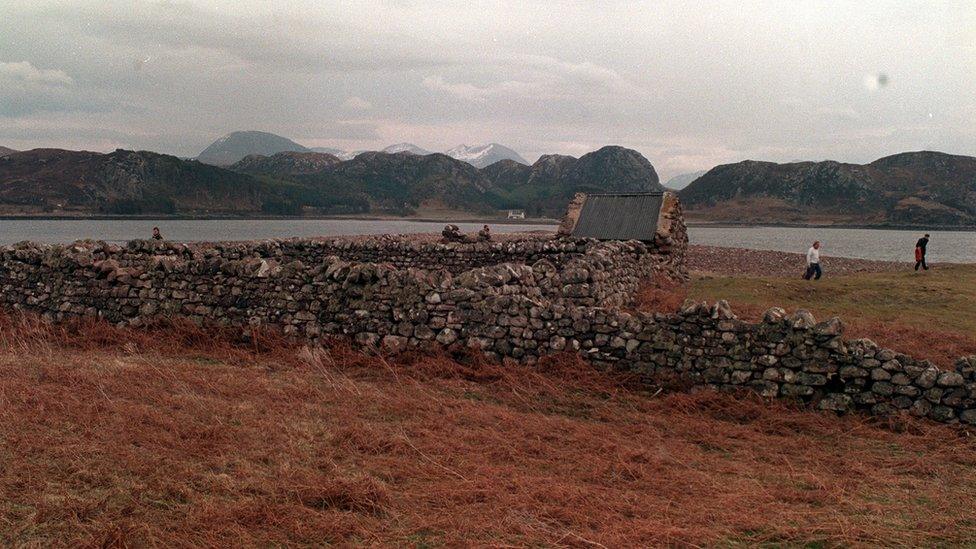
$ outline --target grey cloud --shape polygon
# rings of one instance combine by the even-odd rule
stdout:
[[[74,80],[66,73],[59,69],[41,69],[26,61],[18,62],[0,62],[0,116],[22,116],[40,112],[79,111],[106,111],[114,107],[111,103],[100,97],[75,89]]]
[[[527,157],[552,152],[578,154],[610,142],[639,149],[665,176],[747,158],[778,160],[829,157],[844,161],[865,161],[900,150],[931,148],[966,154],[976,152],[976,94],[976,12],[958,5],[936,3],[913,7],[889,0],[832,4],[830,9],[800,3],[715,1],[706,5],[689,2],[460,2],[357,0],[340,6],[313,0],[197,0],[182,2],[0,1],[0,116],[7,116],[1,139],[15,140],[22,148],[51,142],[130,146],[192,156],[217,136],[236,129],[264,129],[312,144],[341,143],[345,149],[373,148],[405,140],[439,151],[462,142],[498,141],[513,146]],[[61,119],[70,121],[60,139],[53,135]]]
[[[323,125],[318,123],[313,127],[306,128],[304,134],[299,137],[315,139],[323,137],[341,140],[362,140],[369,141],[381,139],[382,136],[378,130],[377,124],[369,121],[339,121],[335,123]]]
[[[0,82],[5,85],[26,84],[44,87],[58,87],[69,86],[73,83],[73,79],[63,71],[56,69],[39,69],[27,61],[13,62],[0,62]]]
[[[309,21],[301,17],[278,13],[269,18],[244,15],[250,12],[246,9],[221,12],[187,3],[163,2],[152,3],[138,2],[128,10],[129,3],[100,2],[77,9],[77,15],[85,24],[84,31],[95,36],[144,48],[168,48],[186,51],[197,49],[217,51],[252,64],[257,68],[279,72],[284,70],[307,71],[367,71],[400,70],[444,65],[450,62],[448,58],[428,49],[421,42],[408,49],[401,46],[412,38],[389,33],[370,34],[324,19]]]

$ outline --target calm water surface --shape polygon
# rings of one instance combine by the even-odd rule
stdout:
[[[824,228],[744,227],[689,227],[689,239],[692,243],[708,245],[804,253],[816,239],[822,242],[821,255],[881,260],[914,262],[914,245],[926,231],[908,230]],[[976,263],[976,232],[948,231],[928,231],[931,239],[927,249],[927,262],[932,263],[944,262],[963,263]]]
[[[184,241],[249,240],[272,238],[367,234],[440,232],[445,223],[392,220],[302,220],[0,220],[0,245],[26,240],[53,243],[62,243],[85,238],[118,241],[149,237],[153,226],[159,226],[166,239]],[[794,252],[804,252],[815,239],[823,242],[822,255],[901,261],[913,261],[914,244],[923,231],[823,228],[743,227],[697,227],[689,227],[689,237],[692,243],[710,245]],[[976,232],[930,232],[929,261],[976,263]],[[497,224],[491,226],[496,233],[555,229],[554,225]],[[481,227],[479,223],[457,223],[465,233],[473,234]]]
[[[339,219],[317,220],[310,219],[192,220],[19,220],[0,220],[0,244],[9,244],[25,240],[52,243],[62,243],[85,238],[109,241],[126,241],[139,238],[150,238],[152,227],[158,226],[165,239],[177,241],[212,241],[255,240],[275,238],[378,234],[440,233],[446,223],[392,220],[365,220]],[[499,233],[541,230],[554,231],[556,226],[520,224],[498,224],[491,227],[494,232]],[[464,233],[474,234],[483,226],[479,223],[456,223]]]

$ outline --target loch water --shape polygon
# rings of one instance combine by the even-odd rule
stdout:
[[[10,244],[25,240],[50,243],[66,243],[78,239],[89,238],[117,242],[150,237],[152,226],[159,226],[166,239],[180,241],[219,241],[298,237],[389,234],[438,233],[446,223],[430,221],[337,219],[197,219],[75,219],[67,220],[45,219],[0,219],[0,244]],[[697,244],[804,253],[814,240],[821,240],[823,255],[894,261],[913,261],[914,244],[925,231],[884,229],[770,227],[766,226],[744,227],[692,226],[688,228],[690,243]],[[930,262],[976,263],[976,231],[927,231],[931,234],[928,255]],[[492,223],[492,230],[497,233],[532,231],[554,231],[555,225]],[[481,227],[481,223],[456,223],[464,233],[473,234]]]

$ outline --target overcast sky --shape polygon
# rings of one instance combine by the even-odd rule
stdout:
[[[0,0],[0,145],[21,149],[48,146],[106,151],[123,146],[193,157],[221,134],[240,129],[259,129],[286,136],[305,145],[365,150],[405,140],[432,150],[493,141],[511,146],[531,161],[545,153],[581,154],[610,143],[640,150],[665,178],[742,159],[867,161],[899,151],[929,149],[976,155],[976,3],[908,1],[774,2],[597,2],[301,1],[125,1],[61,2]]]

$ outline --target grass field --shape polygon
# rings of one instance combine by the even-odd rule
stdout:
[[[96,324],[55,328],[29,321],[0,318],[0,542],[4,545],[138,546],[289,545],[618,547],[659,545],[700,546],[755,544],[799,546],[976,544],[976,442],[967,432],[941,425],[900,420],[877,421],[857,416],[835,417],[749,396],[659,393],[652,387],[634,387],[625,378],[598,372],[569,355],[550,358],[536,368],[502,367],[464,356],[406,355],[394,360],[359,354],[339,345],[323,350],[302,348],[267,337],[246,344],[187,326],[165,326],[149,331],[127,331]]]
[[[838,315],[847,325],[846,338],[867,337],[881,344],[920,358],[927,358],[944,367],[950,367],[958,356],[976,354],[976,266],[947,266],[925,272],[862,273],[840,276],[828,276],[818,281],[805,281],[799,278],[770,277],[766,278],[732,277],[696,275],[687,288],[647,289],[641,297],[647,309],[662,310],[675,307],[686,297],[712,302],[726,298],[739,318],[758,320],[766,309],[777,305],[791,311],[803,308],[811,311],[819,321]]]

